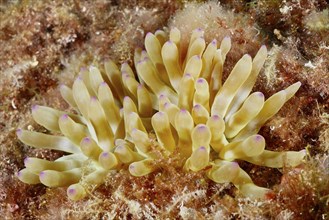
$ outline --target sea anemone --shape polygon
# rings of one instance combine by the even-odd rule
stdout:
[[[36,148],[45,148],[63,151],[67,154],[54,161],[28,157],[24,160],[25,168],[17,173],[18,179],[29,184],[43,184],[50,187],[59,187],[68,186],[67,195],[71,200],[78,200],[88,195],[87,186],[103,184],[108,173],[113,170],[128,169],[131,175],[139,177],[159,170],[158,160],[178,156],[178,160],[183,172],[191,172],[206,171],[208,178],[218,183],[232,182],[243,195],[252,198],[262,198],[271,190],[255,185],[247,173],[239,167],[237,160],[243,160],[257,165],[278,168],[285,166],[296,166],[300,164],[305,155],[305,151],[293,152],[276,152],[265,150],[265,139],[258,132],[263,124],[281,109],[280,108],[295,94],[301,84],[298,82],[273,95],[266,100],[261,92],[250,93],[267,55],[266,47],[262,46],[254,58],[246,54],[238,61],[226,80],[222,84],[222,76],[226,56],[231,47],[231,40],[227,37],[222,40],[218,50],[216,39],[207,45],[203,37],[204,32],[200,29],[193,30],[187,51],[182,50],[180,30],[173,28],[168,35],[164,30],[146,34],[145,51],[136,50],[134,59],[137,78],[128,63],[123,63],[120,70],[112,60],[104,61],[104,68],[92,66],[82,70],[73,84],[72,89],[64,85],[59,88],[62,96],[77,114],[68,113],[43,106],[32,106],[32,116],[36,122],[54,133],[62,133],[60,136],[18,129],[17,136],[23,143]]]

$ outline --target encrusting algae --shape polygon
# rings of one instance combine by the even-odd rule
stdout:
[[[209,179],[219,183],[232,182],[244,196],[252,198],[263,198],[272,190],[255,185],[247,173],[239,167],[238,160],[243,160],[257,165],[276,168],[285,167],[294,167],[300,164],[306,154],[305,150],[295,151],[276,152],[265,150],[265,139],[258,133],[260,129],[297,91],[302,83],[298,82],[274,94],[266,100],[261,92],[251,92],[257,77],[265,61],[267,54],[266,46],[262,46],[254,58],[245,54],[237,63],[223,84],[222,75],[226,56],[231,47],[231,40],[226,36],[218,47],[216,39],[207,45],[203,37],[203,30],[197,29],[192,33],[187,51],[181,48],[181,32],[175,28],[168,34],[163,31],[147,34],[145,40],[145,51],[136,50],[134,60],[137,75],[127,63],[122,64],[120,70],[112,60],[105,61],[104,66],[93,66],[82,70],[71,88],[64,85],[60,88],[61,95],[69,105],[76,110],[76,114],[61,111],[43,106],[32,106],[32,116],[36,122],[54,133],[61,133],[62,135],[52,135],[19,129],[16,134],[22,142],[33,147],[58,150],[68,153],[54,161],[28,157],[24,160],[25,168],[17,173],[18,178],[25,183],[32,184],[41,183],[50,187],[59,187],[68,186],[67,194],[70,199],[77,200],[84,198],[88,194],[84,186],[91,184],[101,185],[111,170],[129,169],[130,174],[134,176],[142,176],[158,171],[157,160],[178,155],[182,172],[197,172],[204,169]]]

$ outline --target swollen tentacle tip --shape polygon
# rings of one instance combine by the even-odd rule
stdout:
[[[153,33],[149,32],[146,34],[146,37],[150,37],[153,36]]]
[[[126,79],[130,78],[130,75],[126,72],[122,72],[122,78],[126,80]]]
[[[207,126],[203,124],[199,124],[199,126],[198,124],[196,128],[199,133],[201,131],[202,132],[206,130],[207,128]]]
[[[126,102],[131,100],[132,99],[128,96],[126,96],[123,98],[123,102],[124,100]]]
[[[99,156],[99,162],[104,169],[108,170],[112,169],[117,166],[119,162],[118,161],[116,157],[113,153],[109,152],[102,152]]]
[[[76,79],[76,81],[81,82],[79,81],[83,81],[83,77],[80,73]]]
[[[307,150],[305,149],[300,151],[302,157],[300,158],[304,159],[307,155]]]
[[[205,151],[206,152],[207,151],[206,147],[202,146],[197,150],[201,151]]]
[[[20,128],[16,130],[16,135],[19,137],[21,137],[23,132],[24,131]]]
[[[235,169],[239,168],[239,164],[238,163],[233,161],[233,162],[230,163],[230,166],[234,169]]]
[[[141,84],[138,84],[137,89],[140,90],[144,88],[145,87]]]
[[[140,65],[145,62],[144,58],[143,60],[139,60],[137,63],[137,65]]]
[[[190,158],[186,162],[189,169],[195,172],[204,169],[209,163],[209,153],[206,147],[205,146],[201,146],[194,151],[193,152]]]
[[[40,180],[42,180],[46,178],[47,174],[45,171],[41,171],[39,174]]]
[[[134,164],[136,163],[133,163],[129,165],[129,170],[130,174],[137,177],[142,176],[144,175],[142,175],[145,171],[139,169],[137,165]]]
[[[180,113],[181,113],[185,114],[189,112],[185,109],[180,109]]]
[[[144,160],[132,163],[129,166],[129,170],[130,174],[137,177],[144,176],[154,171],[154,169],[151,163],[151,160],[147,159]]]
[[[192,78],[192,74],[188,73],[185,73],[183,76],[183,77],[188,78]]]
[[[22,175],[22,172],[20,171],[16,172],[15,174],[19,179]]]
[[[100,83],[100,86],[104,87],[102,86],[107,86],[108,84],[104,81]]]
[[[211,116],[212,120],[219,121],[223,119],[223,117],[217,114],[215,114]]]
[[[205,83],[207,81],[203,78],[198,78],[198,80],[196,82],[199,84]]]
[[[81,144],[87,144],[91,143],[91,141],[90,137],[86,137],[84,138],[83,138],[81,142],[83,143]]]
[[[163,106],[164,106],[164,109],[166,109],[170,107],[170,103],[169,102],[165,102]]]
[[[137,128],[133,128],[130,133],[131,133],[131,135],[135,134],[139,131],[138,130]]]
[[[263,50],[266,49],[267,51],[267,49],[266,45],[263,45],[259,48]]]
[[[26,167],[29,162],[30,161],[29,157],[26,157],[24,160],[24,164]]]
[[[64,114],[59,118],[62,120],[68,120],[69,117],[68,114]]]
[[[264,137],[260,135],[255,135],[254,139],[256,143],[257,142],[265,141]]]
[[[161,93],[158,98],[161,99],[167,98],[167,96],[166,95]]]
[[[95,96],[91,96],[90,99],[91,102],[93,102],[97,101],[97,97]]]
[[[67,194],[68,198],[74,201],[77,201],[83,199],[87,194],[84,188],[79,184],[72,184],[74,185],[70,185],[67,190]]]
[[[84,72],[87,71],[87,67],[84,66],[80,68],[80,72]],[[78,77],[80,77],[79,75]]]
[[[123,70],[127,70],[128,67],[129,69],[129,65],[126,61],[121,64],[121,69],[124,73],[125,71]]]
[[[200,109],[201,107],[201,105],[200,104],[196,104],[192,107],[195,109]]]
[[[265,97],[263,93],[261,92],[255,92],[255,95],[256,93],[258,97],[264,98]]]
[[[38,110],[39,109],[39,105],[32,105],[32,109],[31,107],[32,111],[33,112],[34,112]]]

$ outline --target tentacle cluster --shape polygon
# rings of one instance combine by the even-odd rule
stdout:
[[[216,39],[207,45],[203,37],[203,31],[198,29],[193,32],[187,50],[181,46],[181,36],[179,29],[172,29],[168,35],[163,31],[147,34],[145,40],[145,51],[136,50],[134,62],[138,77],[127,63],[122,64],[120,69],[110,60],[105,62],[104,67],[97,68],[93,66],[82,70],[72,87],[61,86],[60,91],[64,99],[76,110],[76,114],[67,113],[44,106],[33,106],[32,115],[35,121],[54,133],[61,133],[61,136],[51,135],[19,129],[16,134],[23,143],[38,148],[47,148],[63,151],[69,154],[52,161],[29,157],[24,160],[26,168],[18,172],[18,178],[25,183],[34,184],[41,183],[50,187],[69,186],[67,192],[70,199],[77,200],[87,195],[84,185],[89,184],[101,184],[109,171],[128,168],[132,176],[143,176],[155,171],[157,167],[155,161],[161,157],[168,158],[174,154],[179,156],[183,170],[195,172],[205,169],[209,178],[217,183],[232,182],[244,195],[254,198],[262,197],[270,190],[255,185],[247,173],[240,168],[236,160],[244,160],[254,164],[270,167],[297,166],[302,160],[306,151],[292,152],[276,152],[265,150],[265,140],[258,132],[263,124],[276,113],[296,92],[300,86],[298,82],[273,95],[266,100],[261,92],[250,93],[267,55],[266,47],[262,46],[254,58],[245,54],[237,63],[224,83],[222,83],[222,75],[226,56],[231,47],[231,38],[224,38],[218,47]]]

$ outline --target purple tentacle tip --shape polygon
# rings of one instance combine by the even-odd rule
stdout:
[[[256,139],[254,140],[258,142],[263,140],[263,137],[260,135],[256,135],[254,139]]]
[[[103,157],[108,157],[109,153],[108,152],[104,152],[100,155]]]
[[[157,112],[156,114],[159,116],[164,116],[164,113],[162,112]]]
[[[32,105],[32,112],[37,110],[39,107],[39,105]]]
[[[68,114],[63,114],[61,117],[62,120],[67,120],[69,118]]]
[[[232,163],[232,168],[236,168],[235,169],[239,167],[239,164],[236,162],[232,162],[231,165]]]
[[[90,143],[91,141],[91,139],[89,137],[85,137],[85,139],[84,137],[82,141],[85,143]]]
[[[204,83],[206,81],[202,78],[199,78],[197,81],[197,83]]]
[[[260,97],[264,97],[264,94],[262,92],[258,92],[257,95]]]
[[[75,79],[78,81],[82,81],[83,79],[82,75],[81,74]]]
[[[202,145],[199,149],[199,151],[206,151],[206,148],[203,146]]]
[[[26,157],[24,160],[24,164],[27,164],[29,160],[29,157]]]
[[[200,104],[195,104],[193,107],[193,109],[200,110],[201,106]]]
[[[220,118],[220,116],[216,114],[217,115],[213,115],[212,118],[215,120],[219,120]]]
[[[128,73],[125,71],[122,72],[122,77],[125,78],[129,78],[130,77]]]
[[[137,63],[137,65],[141,64],[145,61],[143,60],[139,60]]]
[[[100,83],[100,86],[106,86],[108,84],[104,81]]]
[[[183,113],[187,113],[187,110],[185,109],[181,109],[180,112]]]
[[[16,130],[16,135],[19,136],[22,134],[22,128],[21,130],[20,128]]]
[[[72,195],[76,194],[76,190],[74,188],[70,188],[68,191],[68,193]]]
[[[44,178],[46,175],[47,174],[43,171],[42,170],[39,174],[40,179],[41,178]]]
[[[208,127],[206,125],[200,124],[197,126],[197,129],[198,131],[202,131],[206,129]]]
[[[122,151],[124,149],[122,145],[120,145],[116,147],[115,150],[116,151]]]

